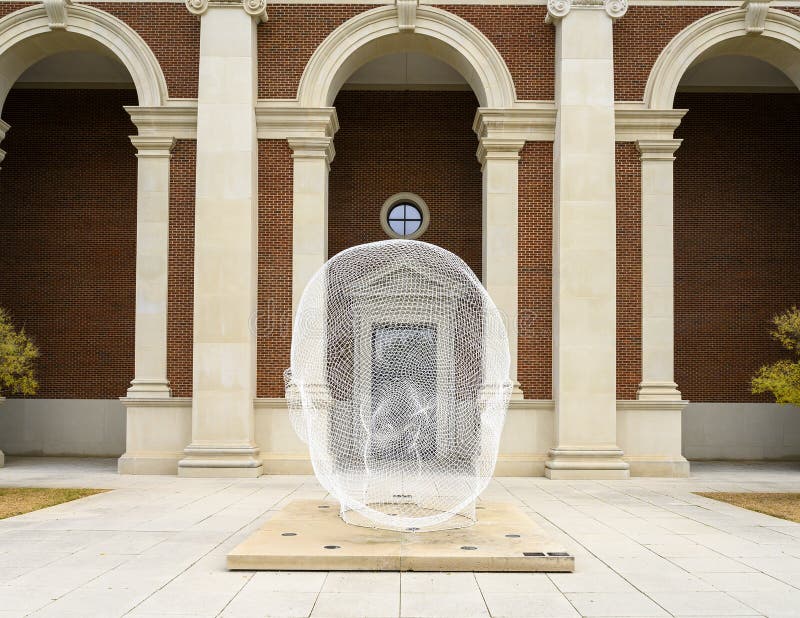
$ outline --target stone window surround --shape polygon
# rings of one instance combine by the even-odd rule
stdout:
[[[418,194],[407,192],[400,192],[389,197],[384,203],[381,208],[379,216],[379,221],[384,232],[391,238],[413,240],[421,237],[427,230],[430,223],[430,211],[425,201]],[[390,227],[388,217],[393,207],[405,202],[411,204],[418,210],[421,216],[421,220],[420,225],[416,231],[411,234],[405,235],[401,235],[397,233]]]

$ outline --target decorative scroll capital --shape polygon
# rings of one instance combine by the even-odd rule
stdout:
[[[267,22],[267,0],[185,0],[187,10],[194,15],[201,16],[206,13],[209,7],[214,6],[224,7],[239,6],[248,14],[262,22]]]
[[[62,29],[66,28],[68,19],[68,7],[72,4],[72,0],[43,0],[43,4],[48,18],[48,25],[50,29]]]
[[[745,0],[741,6],[745,11],[745,29],[748,34],[761,34],[764,32],[766,19],[770,6],[770,0]]]
[[[547,15],[545,19],[546,23],[554,23],[563,18],[574,8],[603,8],[610,18],[615,20],[621,18],[627,12],[628,4],[628,0],[548,0],[547,5]]]
[[[419,0],[396,0],[398,19],[398,27],[401,32],[413,32],[416,27],[416,14]]]

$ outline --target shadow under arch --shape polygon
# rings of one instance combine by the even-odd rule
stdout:
[[[767,14],[763,32],[759,34],[748,33],[745,22],[746,9],[730,9],[713,13],[691,24],[675,36],[659,55],[649,75],[644,94],[644,103],[648,109],[671,109],[680,81],[685,73],[693,64],[718,56],[734,54],[750,56],[765,61],[780,70],[800,89],[800,18],[788,12],[772,9]]]
[[[46,11],[42,3],[12,12],[0,20],[0,113],[9,91],[23,72],[38,61],[56,53],[68,51],[89,51],[113,57],[124,65],[129,73],[136,89],[140,106],[161,106],[166,102],[168,95],[166,80],[159,64],[152,51],[137,32],[119,19],[99,9],[84,5],[69,5],[65,28],[52,28]]]
[[[510,108],[517,99],[512,77],[500,53],[483,33],[463,19],[442,9],[428,6],[418,6],[414,32],[399,31],[397,8],[393,5],[371,9],[352,18],[333,31],[317,48],[305,68],[298,87],[297,98],[302,107],[330,107],[342,85],[355,70],[372,60],[385,55],[398,52],[420,52],[434,57],[449,65],[461,74],[473,89],[482,107],[499,108]]]

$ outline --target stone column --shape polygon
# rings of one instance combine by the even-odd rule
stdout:
[[[192,440],[179,464],[180,476],[260,476],[263,467],[254,440],[254,400],[256,377],[256,330],[254,324],[257,306],[257,163],[258,155],[255,110],[257,91],[257,55],[256,32],[258,20],[265,18],[265,2],[188,0],[189,11],[201,15],[198,107],[195,236]]]
[[[616,411],[616,267],[615,128],[613,78],[612,19],[625,13],[625,0],[549,0],[548,17],[556,26],[556,99],[557,113],[554,149],[553,372],[553,394],[555,402],[556,446],[550,451],[545,471],[549,478],[567,479],[588,478],[628,478],[629,469],[617,444]]]
[[[292,310],[294,314],[305,287],[314,274],[324,265],[328,258],[327,228],[328,204],[328,180],[330,164],[335,154],[332,137],[295,137],[288,140],[289,145],[293,152],[293,245]]]
[[[638,140],[637,145],[641,155],[642,310],[642,379],[638,392],[638,400],[681,401],[681,395],[674,380],[673,216],[673,169],[674,153],[681,143],[678,139]]]
[[[167,314],[169,219],[169,184],[171,151],[176,139],[169,137],[150,137],[132,136],[131,141],[137,149],[138,168],[137,177],[137,235],[136,280],[135,359],[135,376],[126,395],[131,398],[156,398],[171,397],[171,392],[167,375]]]
[[[484,137],[479,141],[478,158],[482,165],[483,185],[483,256],[482,260],[483,284],[504,318],[508,334],[510,357],[510,377],[514,384],[512,399],[522,399],[523,395],[517,376],[518,330],[518,179],[519,153],[524,145],[524,140]]]

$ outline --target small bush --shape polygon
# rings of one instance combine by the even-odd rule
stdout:
[[[774,317],[772,321],[775,327],[771,334],[785,348],[794,354],[795,360],[787,359],[781,360],[769,365],[761,367],[752,379],[752,393],[772,393],[777,403],[800,405],[800,311],[796,306],[791,309]]]
[[[11,322],[10,316],[4,309],[0,308],[0,393],[30,395],[35,394],[38,388],[38,383],[35,378],[34,367],[34,361],[39,355],[38,349],[28,337],[23,329],[16,330]]]

